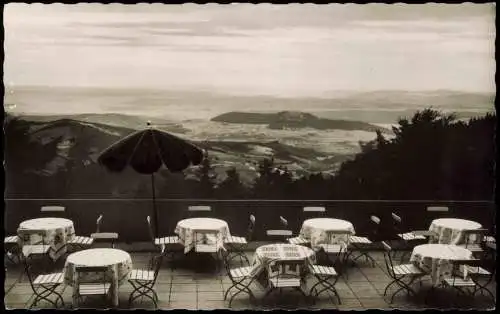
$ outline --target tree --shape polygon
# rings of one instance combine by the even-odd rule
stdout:
[[[398,199],[491,199],[493,193],[494,145],[494,130],[497,117],[493,115],[471,120],[467,123],[455,120],[455,115],[449,115],[428,109],[416,113],[411,119],[400,119],[397,127],[393,128],[395,135],[393,139],[387,140],[379,133],[369,149],[365,149],[353,159],[342,164],[337,174],[332,180],[330,198]]]
[[[212,198],[214,195],[215,187],[216,175],[211,164],[210,158],[206,155],[202,161],[200,166],[196,170],[196,175],[198,179],[198,186],[196,190],[196,196],[203,198]]]
[[[43,171],[47,163],[54,159],[57,155],[57,146],[61,138],[56,138],[51,140],[46,143],[42,143],[32,139],[30,130],[32,123],[11,115],[6,114],[4,121],[4,157],[6,177],[6,186],[7,194],[27,194],[34,193],[38,195],[43,194],[47,185],[40,182],[41,178],[46,181],[47,177],[44,177]]]
[[[248,192],[246,188],[241,181],[240,177],[238,173],[234,167],[226,171],[227,176],[219,185],[216,191],[216,195],[220,198],[225,199],[240,199],[248,197]]]

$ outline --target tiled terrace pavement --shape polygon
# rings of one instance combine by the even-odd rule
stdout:
[[[384,298],[383,293],[386,286],[391,280],[386,274],[382,252],[374,252],[370,254],[378,263],[373,267],[362,259],[358,260],[358,265],[349,267],[347,271],[347,280],[344,275],[338,280],[336,287],[341,299],[341,304],[334,298],[325,294],[319,298],[314,305],[307,304],[300,298],[298,293],[285,290],[279,299],[271,297],[266,305],[252,305],[249,301],[248,295],[242,293],[233,300],[232,309],[284,308],[333,309],[345,310],[354,309],[420,309],[429,308],[448,309],[452,308],[469,309],[494,309],[494,302],[479,295],[473,299],[459,296],[450,289],[438,289],[426,306],[423,302],[423,296],[429,285],[425,281],[422,287],[415,286],[417,291],[421,291],[417,297],[408,297],[404,294],[396,297],[393,303],[389,304],[389,297]],[[172,272],[170,268],[169,262],[165,261],[159,274],[155,289],[159,297],[159,309],[221,309],[228,308],[228,302],[223,300],[224,292],[232,283],[222,270],[219,275],[208,272],[200,273],[186,267],[178,267]],[[9,309],[26,308],[30,306],[34,297],[27,278],[23,273],[21,267],[8,264],[5,279],[5,306]],[[122,244],[121,248],[131,252],[134,268],[145,268],[151,253],[143,252],[133,252]],[[128,298],[133,287],[127,282],[120,287],[120,308],[128,308]],[[66,307],[70,306],[72,298],[72,287],[61,286],[58,290],[62,292]],[[97,300],[87,299],[80,307],[106,307],[98,297]],[[140,308],[153,309],[153,303],[144,297],[144,302],[136,301],[132,308]],[[264,289],[256,283],[252,288],[257,299],[263,297]],[[496,282],[491,287],[492,292],[496,295]],[[315,282],[315,278],[311,277],[308,281],[309,286]],[[37,308],[49,307],[48,304],[40,303]],[[254,248],[247,256],[252,260]],[[275,297],[279,295],[272,293]]]

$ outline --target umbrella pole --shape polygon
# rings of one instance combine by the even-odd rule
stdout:
[[[155,187],[154,174],[155,173],[151,174],[152,191],[153,203],[153,211],[155,228],[154,233],[155,231],[155,236],[157,239],[158,235],[158,218],[156,205],[155,198]]]

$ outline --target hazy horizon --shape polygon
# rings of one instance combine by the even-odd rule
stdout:
[[[9,3],[4,6],[5,50],[4,80],[7,92],[22,86],[114,88],[125,89],[155,89],[183,92],[206,92],[217,95],[256,96],[287,98],[330,98],[338,92],[357,93],[380,91],[451,91],[473,93],[495,93],[495,62],[494,55],[495,25],[494,4],[344,5],[256,5],[244,4],[222,5],[122,5],[82,4],[74,5]]]

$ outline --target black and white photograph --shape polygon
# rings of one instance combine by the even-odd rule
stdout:
[[[4,309],[225,310],[426,310],[494,310],[496,306],[496,164],[495,3],[355,4],[225,4],[13,3],[3,4],[4,168]]]

